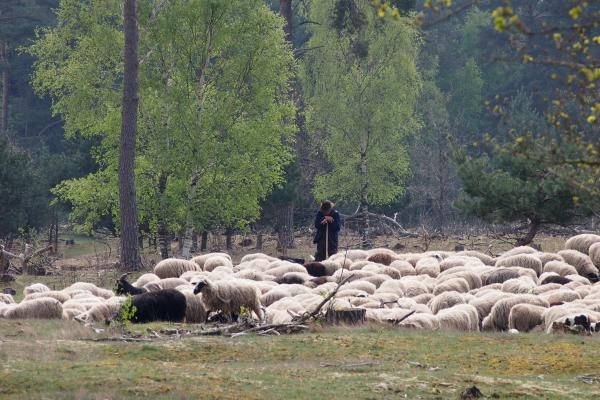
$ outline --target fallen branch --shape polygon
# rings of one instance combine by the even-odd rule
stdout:
[[[412,310],[414,311],[411,311],[399,319],[397,320],[393,320],[393,323],[397,325],[398,324],[399,324],[406,319],[412,315],[416,312],[416,310]]]

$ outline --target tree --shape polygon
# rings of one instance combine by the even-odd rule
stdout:
[[[310,19],[319,23],[313,27],[313,35],[307,46],[314,49],[306,54],[303,69],[307,125],[317,145],[320,157],[325,157],[331,166],[331,171],[318,175],[314,191],[318,199],[330,197],[347,202],[359,202],[362,219],[363,246],[369,246],[369,205],[389,204],[403,193],[409,173],[409,161],[406,145],[407,137],[419,131],[420,125],[414,111],[421,87],[421,81],[416,65],[420,37],[406,19],[395,24],[383,25],[372,11],[371,2],[360,0],[322,0],[313,2]]]
[[[554,224],[565,225],[578,216],[585,214],[585,209],[578,206],[576,199],[578,195],[569,182],[553,173],[555,162],[551,154],[546,149],[551,146],[547,138],[539,133],[545,133],[546,123],[543,118],[532,106],[531,98],[520,92],[510,103],[510,111],[499,130],[504,134],[495,139],[487,138],[484,142],[480,156],[471,156],[464,147],[457,150],[454,156],[463,185],[463,196],[457,203],[457,207],[466,212],[494,223],[519,222],[528,224],[528,233],[517,241],[518,246],[531,243],[542,224]]]
[[[45,193],[40,189],[42,182],[33,170],[29,156],[24,152],[10,146],[6,138],[0,136],[0,238],[4,238],[17,235],[21,229],[36,228],[44,225],[46,221],[44,217],[44,211],[47,205]]]
[[[138,245],[138,231],[136,201],[135,178],[134,170],[135,166],[138,96],[138,50],[137,9],[137,0],[124,0],[124,57],[123,92],[118,175],[121,236],[120,241],[120,254],[121,268],[128,270],[136,270],[141,266]]]
[[[260,216],[259,202],[276,186],[281,184],[284,168],[291,158],[289,146],[293,139],[295,107],[288,97],[289,84],[293,70],[293,55],[284,38],[282,21],[259,0],[226,2],[180,1],[141,4],[139,12],[140,96],[135,174],[138,223],[155,233],[187,231],[184,242],[191,243],[191,230],[200,232],[209,226],[243,227]],[[121,106],[123,47],[121,1],[112,0],[87,7],[77,0],[62,0],[57,11],[57,28],[43,30],[28,51],[37,57],[33,82],[39,93],[51,95],[54,112],[64,117],[66,136],[82,135],[98,139],[99,145],[92,151],[100,170],[83,178],[62,182],[55,190],[56,195],[73,205],[72,217],[90,231],[108,216],[119,230],[120,212],[115,194],[117,189],[119,113]]]

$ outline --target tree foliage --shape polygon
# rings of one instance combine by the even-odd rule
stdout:
[[[281,20],[259,1],[210,2],[195,0],[164,3],[140,3],[140,112],[136,172],[139,221],[155,230],[160,218],[167,220],[172,230],[184,227],[191,212],[194,225],[200,229],[211,221],[241,226],[259,215],[259,202],[281,179],[284,165],[292,158],[288,146],[294,131],[294,105],[286,98],[293,62],[291,52],[283,37]],[[75,216],[90,230],[108,213],[117,222],[116,191],[116,174],[122,70],[122,15],[118,0],[111,0],[84,4],[76,0],[62,0],[57,11],[57,27],[43,29],[28,51],[37,58],[33,82],[38,92],[52,96],[54,113],[64,117],[66,134],[100,138],[100,144],[93,151],[100,170],[81,179],[64,182],[56,188],[56,195],[73,204]],[[166,190],[159,194],[158,183],[162,174],[167,176]]]
[[[493,138],[485,137],[482,146],[482,155],[473,157],[463,148],[456,151],[454,157],[459,167],[458,172],[463,184],[463,197],[457,202],[457,206],[464,211],[494,223],[518,222],[529,224],[529,235],[521,240],[520,244],[529,244],[541,224],[568,224],[573,218],[584,214],[585,209],[580,207],[576,200],[577,192],[569,182],[553,172],[555,165],[553,155],[546,150],[551,146],[550,139],[545,135],[548,124],[540,114],[533,108],[531,99],[521,92],[509,104],[510,111],[498,130],[503,134]]]
[[[416,62],[420,40],[418,34],[407,21],[388,25],[381,23],[373,13],[369,1],[352,1],[353,7],[340,7],[337,1],[325,0],[314,2],[310,18],[320,24],[313,27],[313,35],[306,46],[316,49],[306,54],[302,76],[305,88],[307,123],[315,141],[320,156],[325,157],[331,166],[331,170],[316,177],[315,193],[318,198],[332,197],[347,202],[359,202],[364,205],[390,203],[404,193],[409,172],[409,160],[406,147],[407,137],[416,133],[421,125],[414,109],[421,87],[421,81]]]

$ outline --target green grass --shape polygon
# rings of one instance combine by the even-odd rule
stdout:
[[[144,397],[162,399],[272,399],[295,398],[308,399],[457,398],[465,388],[475,385],[488,397],[499,398],[593,399],[600,397],[600,387],[579,382],[576,377],[585,374],[599,374],[600,339],[595,337],[553,336],[538,333],[519,336],[441,332],[428,333],[390,328],[330,329],[296,335],[273,337],[244,336],[235,338],[205,337],[159,339],[148,343],[99,342],[84,340],[98,335],[75,323],[59,321],[1,321],[0,329],[0,399],[46,398],[114,399]],[[136,330],[144,331],[146,326],[135,326]]]

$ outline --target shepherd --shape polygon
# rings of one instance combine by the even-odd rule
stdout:
[[[313,243],[317,244],[317,251],[315,257],[315,261],[322,261],[326,259],[330,256],[337,253],[338,247],[338,236],[341,226],[341,217],[337,210],[334,209],[335,205],[332,201],[326,200],[321,203],[320,210],[316,213],[315,222],[316,234]]]

